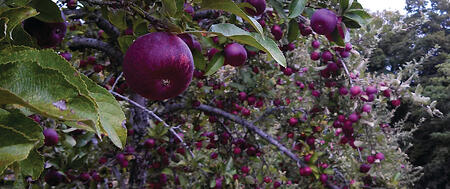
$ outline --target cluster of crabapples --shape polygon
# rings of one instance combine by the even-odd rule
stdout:
[[[221,53],[225,56],[224,64],[239,69],[244,66],[247,60],[261,52],[248,50],[241,44],[234,42],[219,44],[218,36],[212,38],[215,44],[223,46],[222,50],[215,48],[203,50],[201,44],[190,34],[174,34],[166,32],[154,32],[139,37],[130,46],[125,55],[123,63],[123,71],[126,82],[119,83],[115,91],[121,94],[125,93],[128,87],[134,92],[150,100],[160,101],[176,97],[186,91],[194,77],[197,81],[197,87],[202,88],[207,79],[203,72],[195,69],[192,51],[205,52],[205,57],[210,61],[217,53]],[[318,73],[325,81],[326,87],[337,89],[330,96],[337,94],[344,98],[360,102],[360,109],[348,115],[338,114],[332,125],[335,129],[336,136],[340,136],[340,143],[349,145],[356,149],[363,150],[355,145],[355,126],[361,118],[361,114],[372,112],[372,103],[378,94],[390,99],[392,91],[388,87],[378,84],[363,87],[356,84],[348,87],[338,83],[337,78],[342,72],[345,65],[342,61],[351,56],[352,46],[349,42],[343,47],[328,48],[326,40],[320,41],[317,36],[322,35],[332,42],[331,34],[337,28],[341,37],[343,32],[340,26],[341,19],[332,11],[327,9],[319,9],[314,12],[309,23],[300,22],[298,26],[302,36],[307,37],[314,36],[311,46],[313,50],[310,55],[311,61],[319,61],[325,68]],[[168,166],[171,160],[176,158],[166,150],[173,150],[180,154],[185,155],[187,151],[180,145],[172,149],[168,149],[167,141],[147,137],[138,147],[127,146],[124,151],[109,157],[100,157],[98,164],[104,164],[111,161],[122,168],[128,168],[131,155],[136,155],[136,149],[144,149],[153,153],[155,157],[150,163],[149,168],[157,172]],[[207,149],[217,149],[220,144],[228,145],[235,159],[261,156],[264,151],[244,138],[233,138],[231,134],[227,132],[220,133],[208,131],[199,125],[192,128],[201,135],[201,139],[187,143],[196,150]],[[263,107],[288,105],[292,102],[289,98],[282,100],[277,98],[271,100],[258,95],[241,91],[225,99],[215,99],[213,102],[216,107],[244,117],[249,117],[253,109],[261,111]],[[24,21],[24,29],[37,39],[38,44],[43,48],[49,48],[54,47],[62,41],[66,31],[66,23],[44,23],[34,18]],[[249,15],[261,17],[258,21],[265,29],[267,24],[264,18],[266,7],[265,0],[245,0],[256,9],[244,8]],[[287,132],[287,139],[299,138],[313,150],[317,141],[313,134],[319,132],[323,129],[317,126],[313,128],[314,133],[309,135],[303,133],[299,136],[295,136],[294,132]],[[79,69],[92,69],[97,73],[103,71],[104,65],[98,64],[94,56],[90,56],[85,60],[80,60]],[[302,90],[310,90],[313,97],[317,99],[324,95],[320,88],[312,82],[307,84],[299,81],[293,82]],[[52,168],[45,174],[45,179],[48,184],[54,186],[64,181],[63,175],[58,171]],[[45,146],[53,146],[58,145],[59,136],[55,129],[44,129]],[[360,172],[365,173],[369,172],[372,163],[383,160],[384,156],[381,152],[367,157],[367,163],[360,165]],[[149,183],[151,188],[160,188],[168,182],[168,176],[162,173],[153,176]],[[91,180],[98,182],[103,180],[97,171],[79,173],[78,179],[83,182],[87,182]],[[270,32],[276,41],[280,41],[283,37],[283,31],[282,26],[275,24],[270,27]],[[233,179],[239,179],[249,174],[253,170],[247,165],[241,162],[238,174],[233,175]],[[284,75],[293,79],[292,75],[300,71],[306,73],[307,69],[299,70],[293,67],[280,68]],[[304,122],[306,118],[291,117],[286,121],[289,126],[294,127]],[[272,184],[274,189],[280,187],[283,183],[266,176],[263,180],[265,184]],[[304,176],[309,176],[313,174],[313,170],[306,166],[299,169],[299,175]],[[279,46],[282,51],[292,51],[297,47],[293,42]],[[184,11],[192,16],[196,10],[186,2]],[[331,176],[321,172],[319,179],[322,183],[327,183]],[[215,182],[215,188],[222,188],[223,176],[217,176]],[[222,90],[225,86],[221,83],[208,83],[215,90]],[[66,3],[70,9],[76,9],[76,0],[70,0]],[[209,123],[216,123],[220,120],[215,116],[209,115]],[[73,58],[70,53],[65,52],[60,55],[69,61]],[[210,159],[214,160],[219,157],[220,153],[213,151],[210,155]],[[309,153],[303,156],[304,162],[309,162],[313,154]],[[391,101],[392,106],[399,106],[401,102],[399,98]],[[126,29],[123,35],[133,35],[132,29]],[[192,100],[192,106],[200,106],[201,102],[197,100]],[[320,163],[319,167],[323,170],[330,166],[325,163]],[[112,77],[108,82],[109,86],[113,86],[116,78]],[[261,73],[258,67],[251,67],[255,74]],[[129,128],[128,135],[133,136],[135,131]],[[98,38],[102,39],[103,31],[98,31]],[[296,145],[294,149],[301,151],[302,145]],[[318,112],[321,108],[313,108],[310,112]],[[40,122],[39,117],[32,117],[36,122]],[[183,171],[190,172],[194,171],[186,167]],[[176,184],[180,184],[179,178],[174,178]],[[352,75],[349,79],[356,80],[357,76]],[[277,85],[283,85],[282,81],[278,80]],[[46,26],[39,29],[39,25]],[[228,121],[222,123],[228,125]]]

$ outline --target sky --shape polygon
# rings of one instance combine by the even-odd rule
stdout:
[[[401,13],[404,14],[407,12],[404,10],[405,4],[405,0],[358,0],[359,4],[360,2],[364,8],[368,9],[373,12],[385,10],[393,10],[393,11],[397,10]]]

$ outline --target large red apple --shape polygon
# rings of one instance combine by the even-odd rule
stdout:
[[[165,32],[155,32],[140,37],[133,42],[127,51],[124,59],[123,68],[124,75],[128,84],[133,91],[151,100],[163,100],[177,96],[186,90],[192,80],[194,68],[192,53],[187,45],[178,36]]]
[[[336,28],[337,22],[338,20],[336,15],[334,12],[327,9],[318,9],[320,10],[315,11],[312,16],[310,21],[312,29],[317,33],[323,35],[331,34],[334,30]]]

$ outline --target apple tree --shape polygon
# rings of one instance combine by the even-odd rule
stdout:
[[[220,0],[134,0],[130,1],[118,0],[3,0],[0,6],[0,71],[0,174],[4,175],[0,185],[17,187],[108,188],[343,188],[378,187],[394,188],[411,185],[418,176],[418,168],[412,167],[398,142],[404,134],[400,123],[389,123],[398,105],[405,102],[418,104],[432,116],[439,116],[435,103],[420,95],[420,88],[411,92],[409,86],[416,76],[416,71],[421,62],[433,54],[424,54],[422,59],[409,62],[399,73],[375,75],[365,72],[368,62],[358,51],[370,52],[363,43],[353,42],[352,36],[358,36],[372,26],[371,17],[356,0],[322,1],[292,0],[248,0],[244,1]]]

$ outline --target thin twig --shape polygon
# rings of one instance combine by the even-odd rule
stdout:
[[[115,88],[118,82],[121,78],[123,74],[123,72],[120,73],[120,74],[116,79],[114,83],[109,91],[110,92],[114,91]]]
[[[364,162],[362,158],[361,152],[358,146],[357,149],[359,156],[360,162]]]
[[[116,166],[113,166],[112,169],[113,174],[114,174],[118,181],[120,186],[120,189],[126,189],[126,186],[122,176],[120,172]]]
[[[140,8],[140,7],[133,5],[129,7],[138,14],[140,15],[147,20],[153,25],[163,29],[168,29],[168,24],[170,23],[165,23],[161,20],[154,17],[150,14]]]
[[[181,142],[185,149],[189,151],[192,158],[196,158],[194,154],[180,136],[176,133],[174,129],[170,126],[163,120],[152,111],[143,106],[136,102],[124,96],[117,93],[118,92],[111,91],[110,93],[118,97],[123,99],[137,107],[140,108],[146,112],[154,119],[160,122],[162,122],[165,127],[168,127],[170,132]]]
[[[348,76],[350,85],[353,86],[352,78],[351,77],[348,69],[344,60],[342,58],[341,62],[345,71],[345,72],[347,75]]]

